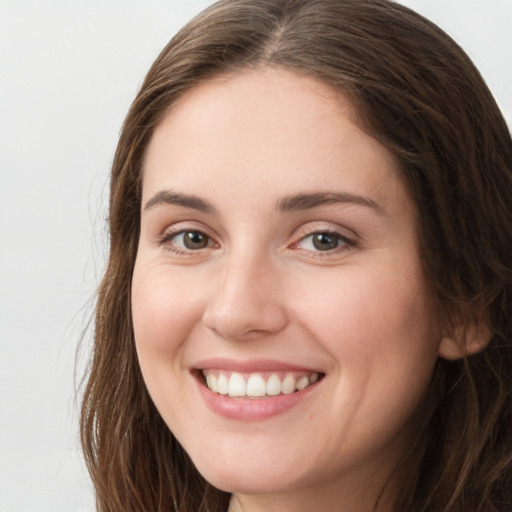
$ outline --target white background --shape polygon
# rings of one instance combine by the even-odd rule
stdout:
[[[78,444],[74,368],[78,341],[92,311],[90,303],[102,271],[106,247],[105,225],[108,172],[124,115],[152,61],[177,28],[212,1],[199,0],[0,0],[0,512],[74,512],[94,510],[91,488],[81,462]],[[446,29],[469,52],[494,92],[508,121],[512,125],[512,67],[509,52],[512,47],[512,0],[402,0]],[[83,365],[90,344],[87,339],[81,359]]]

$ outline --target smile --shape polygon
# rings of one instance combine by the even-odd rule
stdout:
[[[270,397],[274,397],[280,395],[288,395],[305,389],[318,381],[321,376],[318,372],[267,372],[247,373],[233,372],[224,370],[212,369],[202,371],[208,389],[214,393],[231,397],[261,398]]]

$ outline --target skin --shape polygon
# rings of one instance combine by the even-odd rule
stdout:
[[[193,88],[176,104],[155,131],[145,160],[140,238],[132,285],[133,319],[139,361],[147,387],[164,420],[208,481],[233,494],[232,511],[282,511],[341,510],[355,512],[391,510],[400,477],[392,468],[410,447],[436,359],[449,341],[442,337],[419,261],[415,232],[415,209],[399,178],[399,167],[388,151],[354,124],[355,115],[348,100],[316,80],[282,70],[262,69],[217,78]],[[238,420],[217,415],[204,404],[193,369],[205,358],[221,357],[244,362],[264,358],[318,370],[326,376],[292,408],[264,420]],[[276,205],[291,194],[342,193],[351,200],[282,211]],[[214,211],[199,211],[194,204],[169,204],[157,199],[162,191],[194,196],[211,205]],[[312,233],[337,232],[334,250],[318,250],[312,243]],[[183,245],[182,230],[205,233],[206,247],[191,250]]]

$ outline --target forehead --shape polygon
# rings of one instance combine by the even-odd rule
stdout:
[[[183,189],[196,192],[201,189],[208,195],[221,196],[224,187],[251,192],[251,197],[288,194],[306,189],[328,191],[342,187],[348,193],[370,193],[376,196],[404,195],[398,179],[398,165],[389,151],[357,126],[353,107],[347,98],[320,81],[285,70],[268,68],[217,77],[191,89],[176,103],[155,131],[148,150],[144,168],[143,195],[145,200],[160,189]]]

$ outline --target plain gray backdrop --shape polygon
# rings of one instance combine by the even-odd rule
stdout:
[[[212,1],[197,0],[0,0],[0,512],[87,512],[94,510],[92,492],[78,449],[77,413],[79,400],[75,396],[75,357],[80,336],[92,311],[90,303],[101,275],[107,246],[105,226],[108,173],[123,118],[153,59],[178,28]],[[463,46],[476,63],[494,93],[510,125],[512,121],[512,0],[401,0],[439,24]],[[77,367],[79,375],[87,356],[90,342],[87,338]]]

